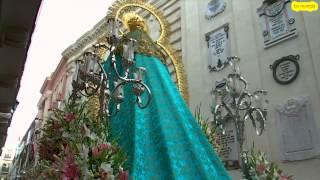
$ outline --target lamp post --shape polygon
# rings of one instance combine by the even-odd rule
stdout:
[[[93,51],[88,51],[83,54],[83,59],[78,61],[77,60],[78,65],[76,71],[77,75],[72,84],[73,88],[73,92],[71,96],[73,100],[82,96],[89,97],[95,95],[99,95],[100,109],[100,113],[104,112],[109,117],[115,116],[119,112],[124,99],[124,86],[131,84],[133,93],[136,97],[137,105],[141,108],[146,108],[150,102],[151,98],[151,92],[148,86],[143,81],[146,70],[144,67],[137,67],[135,63],[135,54],[136,40],[132,39],[125,39],[119,37],[120,22],[112,17],[107,20],[106,36],[108,44],[97,44],[93,45]],[[101,64],[102,60],[99,56],[98,53],[101,48],[106,48],[110,55],[108,59],[105,63],[108,63],[108,68],[106,71]],[[117,53],[115,52],[122,48],[122,54]],[[146,98],[142,98],[143,94],[146,94]],[[116,107],[114,111],[112,107]]]
[[[244,140],[244,136],[245,122],[250,118],[252,125],[256,130],[256,134],[260,136],[263,132],[265,128],[266,114],[267,114],[266,103],[268,102],[265,98],[267,91],[263,90],[259,90],[252,93],[248,92],[248,84],[241,74],[239,65],[240,57],[229,57],[229,63],[231,67],[232,71],[227,75],[227,77],[220,81],[217,81],[214,89],[212,92],[215,98],[216,104],[212,111],[214,116],[214,122],[215,126],[225,134],[225,128],[227,123],[234,123],[236,130],[237,140],[240,145],[240,150],[242,151]]]

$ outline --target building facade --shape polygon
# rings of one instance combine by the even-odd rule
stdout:
[[[216,0],[194,1],[185,0],[181,2],[182,55],[188,78],[190,106],[191,110],[201,102],[207,113],[207,117],[212,117],[210,110],[211,99],[210,92],[215,87],[215,82],[220,80],[229,73],[228,65],[219,71],[209,71],[208,65],[215,65],[211,58],[217,57],[217,47],[227,52],[221,56],[237,56],[241,58],[240,64],[242,75],[248,79],[250,91],[261,89],[267,90],[269,99],[266,131],[261,137],[256,136],[253,128],[247,123],[245,136],[246,140],[245,145],[248,150],[254,142],[256,148],[266,152],[270,160],[278,162],[287,174],[293,175],[295,179],[318,179],[318,168],[320,164],[319,156],[320,152],[319,138],[320,126],[320,100],[320,75],[318,70],[320,66],[319,56],[320,41],[317,31],[320,27],[320,16],[319,11],[313,12],[295,12],[291,10],[291,1],[283,0],[259,1],[243,0]],[[284,59],[298,59],[298,70],[294,67],[295,63],[285,64]],[[227,34],[224,42],[216,38],[219,30]],[[231,171],[232,176],[236,179],[240,179],[240,171]],[[282,77],[283,73],[287,77]]]
[[[37,128],[38,130],[38,124],[37,120],[34,120],[31,124],[15,150],[15,154],[12,158],[12,164],[9,170],[7,175],[7,179],[11,180],[20,179],[23,174],[25,174],[28,169],[34,165],[35,161],[36,151],[35,152],[36,144],[36,140],[38,133]]]

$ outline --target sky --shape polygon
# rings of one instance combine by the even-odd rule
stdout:
[[[11,125],[8,130],[8,135],[5,147],[8,148],[15,148],[19,143],[18,139],[23,137],[31,123],[37,115],[37,104],[41,96],[40,89],[46,77],[50,75],[55,69],[61,59],[61,53],[81,36],[88,31],[106,15],[108,7],[115,1],[113,0],[43,0],[41,8],[36,22],[36,26],[32,38],[24,71],[21,82],[21,87],[17,99],[20,103],[17,108],[12,120]]]

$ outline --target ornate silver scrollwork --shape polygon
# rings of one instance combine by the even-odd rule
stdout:
[[[215,96],[216,102],[217,104],[214,108],[213,112],[215,125],[219,129],[224,133],[225,131],[226,124],[230,122],[234,123],[236,128],[237,138],[241,148],[244,141],[244,133],[245,121],[249,119],[251,120],[252,126],[256,129],[256,133],[260,136],[263,132],[265,128],[266,114],[267,112],[265,104],[269,102],[263,98],[267,95],[267,91],[263,90],[259,90],[252,93],[248,91],[247,82],[244,77],[242,77],[238,63],[239,63],[240,59],[239,57],[230,57],[230,67],[232,67],[232,72],[224,79],[222,81],[216,82],[216,87],[212,92]]]

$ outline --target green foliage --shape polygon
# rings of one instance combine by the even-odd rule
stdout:
[[[221,147],[218,142],[218,132],[216,128],[210,126],[209,122],[209,118],[204,118],[201,111],[201,104],[197,106],[195,110],[194,115],[201,128],[207,137],[209,141],[216,151],[219,154],[221,150]]]

